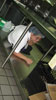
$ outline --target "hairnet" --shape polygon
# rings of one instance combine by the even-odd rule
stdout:
[[[31,26],[33,27],[30,27],[29,32],[30,32],[36,35],[40,35],[43,39],[45,37],[35,26]]]

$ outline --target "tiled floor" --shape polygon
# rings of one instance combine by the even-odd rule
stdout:
[[[3,70],[2,66],[1,68],[3,61],[4,63],[5,57],[4,50],[0,42],[0,100],[22,100],[20,93],[16,84],[16,82],[14,78],[13,74],[8,63],[6,65]]]

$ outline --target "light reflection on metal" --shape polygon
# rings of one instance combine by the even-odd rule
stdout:
[[[6,0],[4,0],[4,1],[0,9],[0,12],[2,10],[6,2]]]
[[[53,6],[56,4],[56,0],[44,0],[42,1],[46,1]]]

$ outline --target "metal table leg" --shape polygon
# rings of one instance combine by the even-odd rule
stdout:
[[[23,23],[26,17],[24,17],[20,23],[21,25]]]
[[[41,59],[41,61],[45,58],[54,47],[54,46],[53,44],[50,48]]]
[[[4,0],[4,1],[0,9],[0,12],[2,10],[6,2],[6,0]]]

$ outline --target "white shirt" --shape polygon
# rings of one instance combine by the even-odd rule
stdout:
[[[24,30],[25,30],[26,26],[22,25],[17,25],[19,26],[16,26],[14,30],[8,35],[8,40],[10,44],[13,44],[13,47],[15,45],[17,41],[20,37]],[[30,40],[31,33],[28,31],[18,46],[15,51],[17,53],[19,53],[21,49],[25,46],[26,49],[27,45],[27,41]]]

